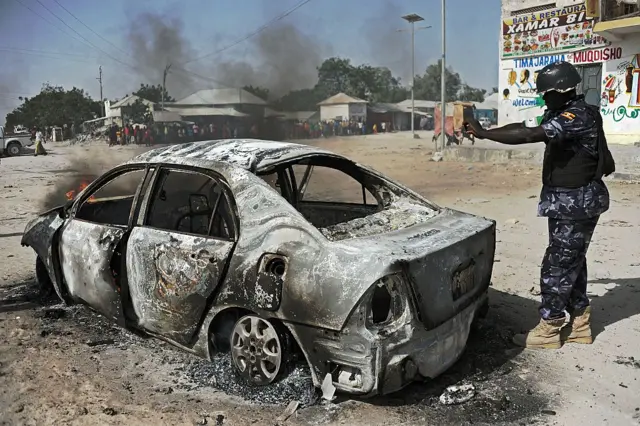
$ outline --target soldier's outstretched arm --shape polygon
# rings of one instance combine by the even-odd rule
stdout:
[[[522,123],[514,123],[499,128],[486,130],[481,129],[478,135],[479,137],[488,139],[505,144],[514,145],[530,143],[544,142],[548,141],[547,135],[541,126],[531,127],[527,127]]]
[[[476,136],[481,139],[489,139],[498,142],[511,145],[515,145],[540,142],[548,142],[547,132],[540,126],[527,127],[524,123],[516,123],[510,124],[494,129],[485,130],[475,118],[472,113],[465,110],[464,119],[465,128]]]

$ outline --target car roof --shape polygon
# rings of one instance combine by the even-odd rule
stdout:
[[[219,163],[254,171],[268,168],[274,165],[305,156],[316,155],[332,156],[338,158],[346,158],[337,154],[311,146],[299,144],[255,139],[225,139],[186,143],[167,146],[148,151],[133,158],[127,163],[159,163],[187,165],[210,168]]]

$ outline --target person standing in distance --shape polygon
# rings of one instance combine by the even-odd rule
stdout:
[[[609,192],[601,178],[615,172],[615,163],[608,147],[598,107],[586,103],[583,95],[577,95],[576,88],[581,82],[581,75],[571,63],[557,62],[542,68],[537,77],[537,91],[544,101],[546,109],[542,117],[485,131],[470,110],[465,110],[464,119],[466,128],[478,137],[510,145],[541,142],[546,144],[543,163],[542,178],[543,185],[538,206],[538,216],[548,217],[549,243],[542,261],[540,282],[541,290],[540,323],[527,333],[514,336],[513,342],[521,347],[559,349],[564,342],[589,344],[593,342],[590,324],[590,304],[587,295],[587,274],[586,253],[600,215],[609,209]],[[570,316],[569,324],[564,327],[566,311]]]

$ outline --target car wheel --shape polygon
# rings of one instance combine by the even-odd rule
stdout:
[[[21,151],[21,147],[19,144],[15,143],[12,143],[8,145],[7,150],[7,155],[10,156],[16,156],[20,155]]]
[[[49,276],[46,266],[40,257],[37,257],[35,271],[36,269],[36,279],[38,287],[38,298],[42,301],[46,301],[51,299],[55,294],[55,290],[52,282]]]
[[[240,318],[236,323],[231,334],[231,355],[233,364],[238,372],[248,383],[258,386],[262,386],[270,384],[282,377],[289,368],[290,348],[290,340],[288,334],[272,322],[255,315],[247,315]]]

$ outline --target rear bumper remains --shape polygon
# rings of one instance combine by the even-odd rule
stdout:
[[[468,305],[451,318],[434,328],[428,329],[414,316],[399,329],[385,336],[380,333],[375,334],[365,329],[360,329],[355,333],[344,333],[321,330],[304,326],[289,325],[292,331],[301,344],[311,368],[314,383],[318,388],[327,374],[331,375],[333,383],[337,390],[344,392],[368,397],[397,391],[417,380],[434,378],[444,372],[456,362],[464,351],[473,321],[488,301],[487,285],[470,297]]]

